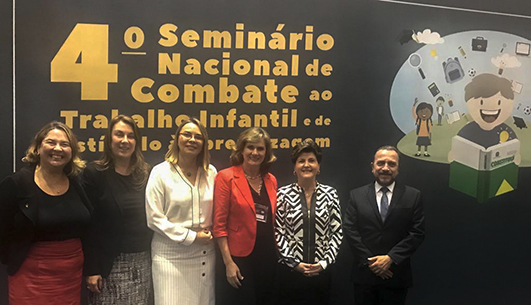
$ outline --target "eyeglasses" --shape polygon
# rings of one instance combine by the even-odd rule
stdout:
[[[200,141],[200,142],[204,141],[204,137],[200,134],[194,134],[187,132],[183,132],[179,134],[183,137],[184,140],[191,140],[193,137],[196,141]]]

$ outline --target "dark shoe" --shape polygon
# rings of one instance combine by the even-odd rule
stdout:
[[[424,154],[425,157],[430,157],[430,154],[426,152]]]
[[[422,153],[418,152],[414,155],[417,156],[421,156],[421,154]]]

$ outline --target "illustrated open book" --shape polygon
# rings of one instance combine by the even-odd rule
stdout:
[[[513,139],[509,141],[492,146],[486,149],[482,146],[475,143],[460,136],[454,136],[452,140],[452,148],[454,159],[455,161],[477,170],[486,171],[492,170],[513,162],[515,158],[519,154],[520,148],[520,141],[517,139]]]

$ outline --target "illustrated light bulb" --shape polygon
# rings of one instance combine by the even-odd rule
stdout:
[[[498,69],[499,67],[498,74],[501,75],[502,75],[503,71],[505,67],[505,63],[502,59],[499,64],[499,65]]]
[[[509,133],[507,131],[503,131],[499,134],[500,142],[502,143],[506,142],[509,138]]]
[[[430,54],[434,59],[438,59],[437,51],[435,49],[431,49],[433,50],[430,50]]]

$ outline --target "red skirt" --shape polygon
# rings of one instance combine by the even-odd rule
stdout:
[[[84,259],[80,239],[70,239],[63,241],[37,242],[33,245],[19,270],[12,276],[8,276],[10,305],[45,305],[49,304],[58,305],[80,305],[80,299],[83,263]]]

